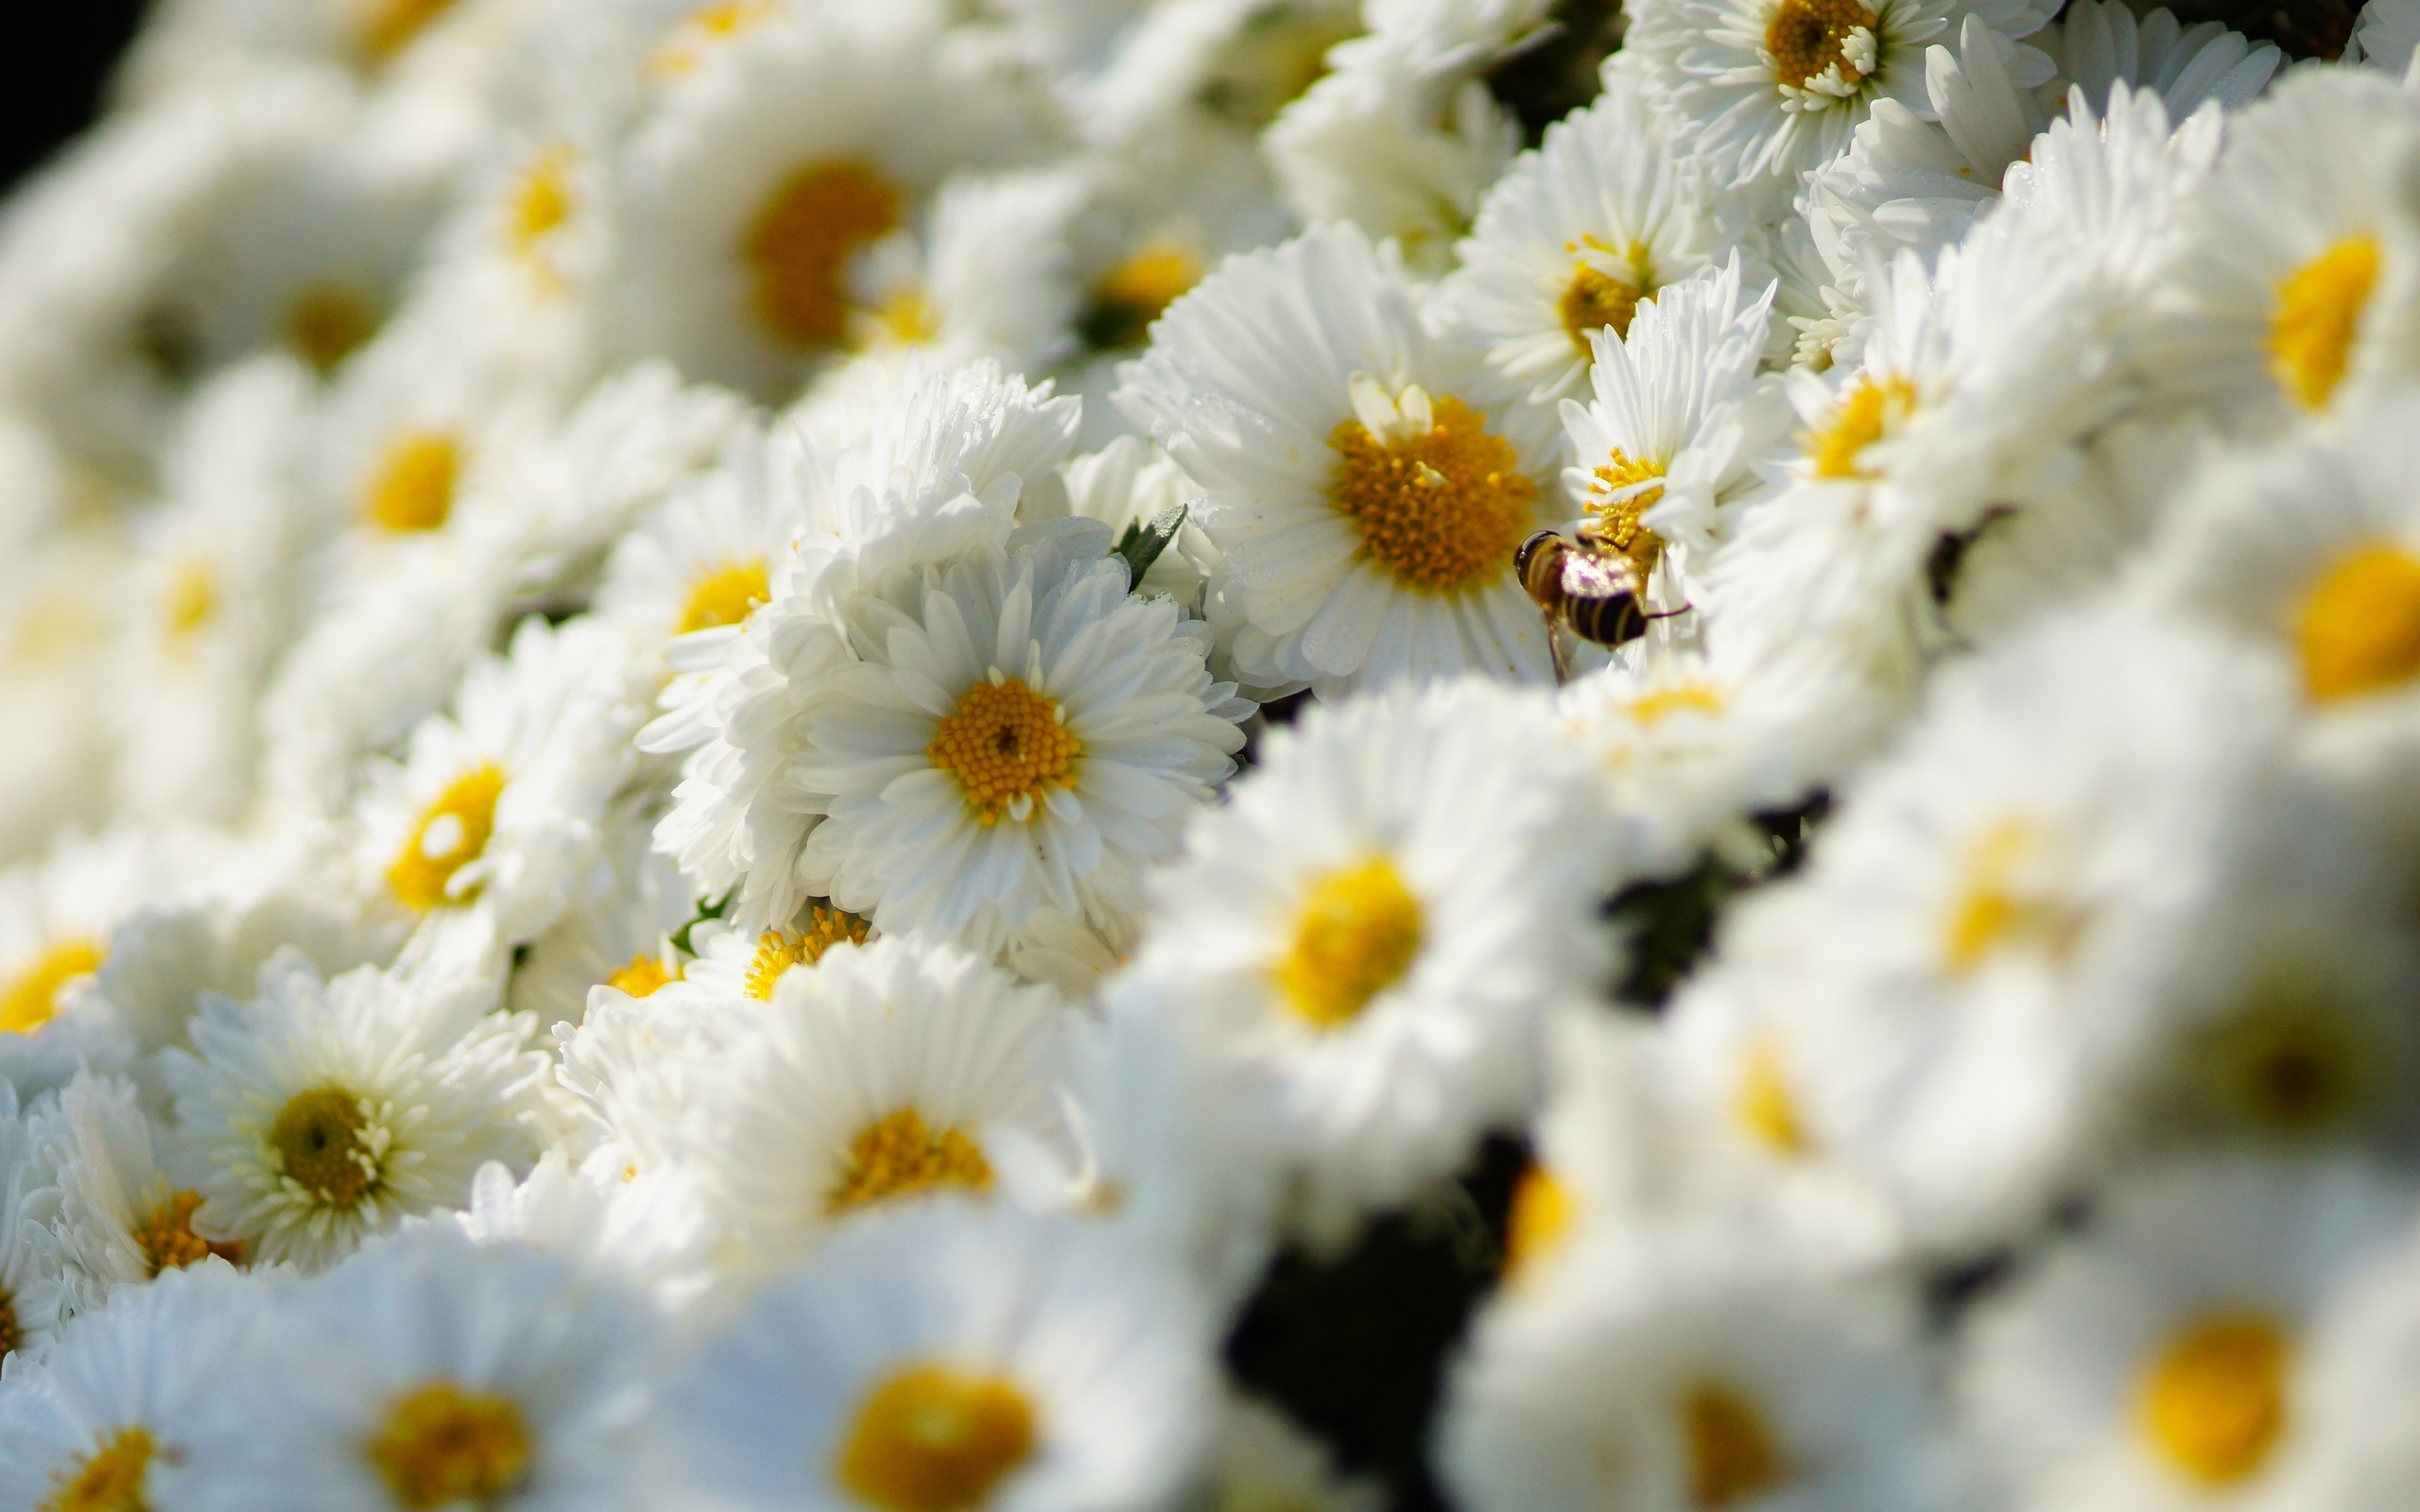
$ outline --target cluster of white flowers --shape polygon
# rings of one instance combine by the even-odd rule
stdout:
[[[2325,61],[2133,0],[161,0],[96,128],[0,213],[0,1512],[1378,1509],[1551,1512],[2376,1512],[2420,1503],[2420,0],[2373,0]]]

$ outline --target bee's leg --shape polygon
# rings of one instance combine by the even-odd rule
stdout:
[[[1570,647],[1563,632],[1558,613],[1547,612],[1544,617],[1556,682],[1559,687],[1568,682],[1571,673],[1569,662]]]

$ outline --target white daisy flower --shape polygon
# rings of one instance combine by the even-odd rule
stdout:
[[[1486,369],[1443,347],[1422,328],[1409,284],[1350,226],[1318,229],[1281,248],[1231,259],[1161,318],[1150,351],[1125,369],[1116,403],[1155,436],[1205,492],[1195,517],[1224,558],[1211,584],[1211,612],[1246,684],[1276,689],[1312,684],[1326,698],[1399,678],[1440,679],[1469,671],[1541,682],[1552,676],[1544,625],[1512,574],[1512,553],[1530,532],[1552,523],[1545,437],[1503,434],[1501,414],[1485,406]]]
[[[1954,39],[1970,14],[1990,27],[1996,50],[2020,87],[2036,87],[2053,77],[2051,59],[2019,40],[2040,31],[2058,7],[2031,0],[1877,0],[1872,8],[1856,0],[1644,0],[1633,11],[1613,71],[1632,73],[1681,121],[1681,146],[1698,155],[1762,219],[1785,209],[1804,172],[1821,168],[1841,155],[1875,103],[1885,98],[1925,112],[1925,53],[1928,44]]]
[[[58,532],[0,554],[0,715],[14,737],[0,744],[0,855],[12,861],[40,852],[63,827],[103,823],[110,816],[112,709],[92,694],[111,678],[115,628],[135,586],[123,548],[90,532]]]
[[[645,997],[683,976],[683,965],[670,941],[698,917],[701,900],[667,859],[652,849],[652,830],[663,805],[657,796],[645,793],[617,801],[602,821],[603,841],[597,860],[572,891],[570,907],[547,931],[531,940],[514,962],[507,996],[510,1010],[528,1013],[540,1025],[578,1024],[593,989],[606,985],[633,997]],[[708,926],[700,926],[690,935],[693,945]]]
[[[835,1241],[814,1265],[772,1286],[668,1382],[661,1400],[666,1501],[681,1508],[910,1507],[1087,1512],[1163,1503],[1190,1478],[1216,1405],[1208,1321],[1198,1297],[1144,1252],[1074,1218],[1038,1219],[1000,1209],[976,1212],[951,1203],[857,1227]]]
[[[2328,1297],[2311,1332],[2299,1407],[2308,1448],[2295,1464],[2282,1468],[2278,1504],[2339,1512],[2390,1504],[2420,1480],[2420,1460],[2405,1426],[2420,1378],[2411,1367],[2420,1322],[2420,1290],[2413,1285],[2413,1235],[2408,1228],[2402,1239]]]
[[[245,1476],[225,1481],[223,1506],[403,1512],[466,1503],[494,1508],[564,1509],[634,1506],[647,1419],[646,1385],[660,1336],[644,1301],[601,1277],[581,1274],[572,1259],[509,1246],[476,1247],[451,1224],[428,1224],[385,1241],[297,1289],[264,1342],[260,1391],[250,1423],[259,1450]]]
[[[2061,81],[2082,87],[2094,111],[2106,112],[2112,88],[2119,82],[2158,94],[2177,120],[2187,118],[2203,100],[2213,100],[2231,112],[2256,97],[2284,60],[2274,43],[2254,42],[2212,20],[2183,26],[2165,5],[2138,14],[2118,0],[2072,0],[2038,40],[2057,63]]]
[[[2020,1509],[2083,1506],[2177,1509],[2253,1504],[2285,1485],[2310,1440],[2329,1425],[2308,1413],[2313,1324],[2331,1296],[2366,1263],[2386,1254],[2410,1223],[2413,1206],[2408,1186],[2356,1162],[2192,1161],[2149,1173],[2108,1193],[2092,1226],[1974,1316],[1959,1385],[1979,1443],[1996,1469],[2008,1504]]]
[[[826,951],[840,943],[864,944],[874,935],[869,919],[821,902],[813,902],[779,928],[758,931],[736,929],[718,919],[698,922],[688,932],[690,957],[680,966],[676,980],[660,988],[678,998],[696,998],[728,1005],[743,999],[770,1003],[779,981],[793,969],[816,967]],[[632,997],[648,995],[629,985],[615,985]]]
[[[2345,61],[2366,63],[2397,77],[2407,76],[2414,47],[2420,47],[2420,9],[2407,0],[2368,0],[2358,16],[2355,32],[2346,49]]]
[[[521,8],[518,0],[175,0],[151,20],[129,70],[133,86],[143,94],[164,93],[213,78],[241,79],[258,73],[260,63],[272,61],[330,63],[406,85],[448,86],[465,92],[476,87],[501,30]]]
[[[628,765],[627,742],[640,713],[628,699],[626,654],[618,636],[588,618],[551,627],[533,618],[520,626],[505,657],[483,660],[465,679],[450,715],[434,715],[414,730],[406,760],[373,765],[361,799],[360,886],[385,905],[417,914],[435,930],[467,929],[474,919],[505,946],[535,938],[561,916],[584,872],[599,859],[603,813]]]
[[[786,555],[804,524],[796,496],[782,475],[798,467],[800,439],[794,432],[751,430],[733,437],[716,467],[686,481],[616,541],[596,598],[596,616],[621,631],[644,661],[659,661],[670,641],[700,631],[737,627],[769,597],[773,567]]]
[[[717,1235],[702,1194],[686,1172],[666,1168],[633,1174],[614,1151],[574,1166],[561,1149],[550,1150],[517,1184],[508,1167],[493,1161],[479,1168],[466,1209],[453,1216],[463,1232],[482,1247],[515,1246],[567,1258],[588,1271],[648,1293],[668,1313],[677,1312],[708,1292],[716,1278],[714,1248]]]
[[[1069,116],[1086,141],[1151,161],[1160,154],[1182,159],[1190,143],[1206,136],[1254,137],[1324,75],[1330,48],[1365,32],[1361,8],[1355,0],[1179,0],[1141,7],[1099,65],[1061,83]]]
[[[1459,1503],[1479,1512],[1506,1509],[1659,1508],[1751,1506],[1941,1508],[1956,1504],[1954,1450],[1931,1412],[1909,1300],[1885,1292],[1855,1289],[1790,1266],[1753,1228],[1663,1226],[1605,1233],[1535,1287],[1510,1292],[1481,1316],[1472,1351],[1455,1373],[1438,1458]]]
[[[756,1262],[780,1263],[813,1249],[836,1227],[878,1206],[946,1193],[987,1194],[1016,1173],[1006,1164],[1046,1152],[1060,1166],[1073,1164],[1055,1092],[1064,1075],[1069,1009],[1049,989],[1021,987],[1006,974],[952,947],[890,939],[829,951],[814,971],[784,972],[768,1006],[729,1038],[702,1079],[714,1090],[684,1133],[681,1159],[694,1170],[738,1252]]]
[[[0,1504],[30,1508],[199,1507],[216,1504],[259,1447],[257,1427],[226,1386],[230,1369],[251,1367],[259,1332],[285,1291],[281,1282],[214,1264],[165,1275],[154,1284],[120,1289],[105,1309],[76,1318],[36,1363],[18,1355],[0,1388]]]
[[[1112,989],[1128,1011],[1165,1014],[1253,1112],[1258,1145],[1298,1176],[1296,1216],[1312,1234],[1340,1239],[1364,1211],[1406,1200],[1423,1182],[1454,1170],[1484,1129],[1520,1118],[1537,1095],[1539,1015],[1553,1002],[1598,992],[1612,964],[1613,941],[1596,911],[1623,862],[1594,808],[1590,774],[1556,736],[1543,703],[1471,681],[1357,700],[1269,735],[1253,776],[1236,785],[1231,803],[1196,818],[1184,860],[1154,879],[1151,918],[1131,975]]]
[[[1590,368],[1592,335],[1604,327],[1624,337],[1641,301],[1713,265],[1720,244],[1720,203],[1695,161],[1673,151],[1668,132],[1634,79],[1616,75],[1595,103],[1549,127],[1540,148],[1521,154],[1481,199],[1471,236],[1457,249],[1461,266],[1438,284],[1432,312],[1444,330],[1483,346],[1490,366],[1533,401],[1550,403],[1576,389]]]
[[[167,1161],[175,1179],[203,1195],[195,1228],[218,1242],[240,1241],[253,1263],[291,1262],[309,1269],[323,1268],[408,1215],[463,1203],[477,1166],[494,1158],[525,1170],[537,1155],[527,1120],[544,1059],[527,1049],[529,1022],[487,1012],[493,990],[484,983],[412,983],[364,966],[326,982],[299,955],[286,954],[262,968],[257,998],[247,1004],[211,994],[190,1030],[194,1051],[167,1051],[164,1074],[175,1100],[177,1135]]]
[[[0,1088],[0,1363],[22,1350],[27,1360],[45,1349],[64,1314],[66,1287],[55,1249],[37,1243],[29,1226],[22,1222],[22,1210],[29,1182],[35,1174],[32,1122],[21,1115],[13,1089]]]

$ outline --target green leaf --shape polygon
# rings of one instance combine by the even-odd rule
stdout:
[[[684,954],[693,956],[697,954],[691,942],[691,933],[698,924],[711,920],[720,920],[725,917],[736,895],[735,887],[718,900],[701,904],[699,913],[671,936],[671,944]]]
[[[1130,524],[1112,553],[1124,561],[1128,569],[1130,588],[1139,588],[1145,575],[1173,541],[1187,515],[1188,506],[1181,502],[1171,506],[1147,524],[1139,521]]]

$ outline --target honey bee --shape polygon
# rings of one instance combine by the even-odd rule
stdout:
[[[1530,535],[1516,551],[1515,565],[1520,583],[1547,618],[1558,672],[1564,672],[1564,651],[1556,634],[1561,628],[1595,644],[1614,649],[1643,635],[1650,621],[1670,615],[1649,612],[1644,606],[1645,574],[1633,557],[1603,541],[1591,525],[1582,525],[1572,541],[1548,529]]]

